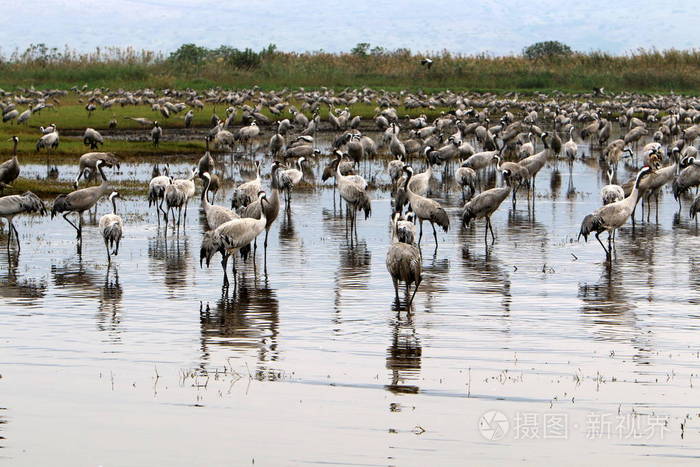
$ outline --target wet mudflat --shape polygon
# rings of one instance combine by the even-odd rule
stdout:
[[[9,465],[237,465],[242,464],[441,465],[470,463],[501,465],[519,460],[587,465],[604,460],[643,465],[691,463],[698,457],[700,347],[697,343],[700,259],[700,230],[665,188],[658,218],[620,229],[612,265],[596,242],[575,242],[581,219],[599,205],[599,189],[606,184],[595,161],[576,162],[570,174],[566,163],[551,163],[537,176],[537,196],[531,205],[521,196],[515,209],[506,201],[493,217],[496,245],[485,250],[483,220],[465,229],[459,226],[461,194],[441,184],[442,172],[436,173],[433,194],[450,213],[451,229],[440,234],[437,253],[428,224],[422,243],[424,278],[410,313],[398,311],[384,260],[389,243],[390,193],[374,189],[372,218],[358,221],[358,235],[351,248],[341,209],[330,185],[320,186],[323,159],[306,174],[309,184],[294,192],[290,211],[283,210],[272,228],[266,268],[262,250],[239,267],[239,288],[223,291],[218,256],[209,269],[199,267],[199,249],[203,225],[198,199],[191,202],[185,228],[165,235],[143,195],[129,198],[118,206],[126,224],[120,254],[108,269],[102,240],[94,223],[85,228],[81,255],[76,252],[75,233],[62,219],[27,217],[15,220],[24,247],[20,255],[5,253],[6,234],[0,242],[0,315],[3,323],[0,344],[0,458]],[[148,182],[153,164],[122,165],[122,177]],[[387,183],[384,161],[365,167],[377,184]],[[245,160],[229,172],[239,180],[252,166]],[[635,172],[621,163],[618,174],[622,182]],[[184,176],[188,164],[174,164],[172,170]],[[69,179],[76,175],[67,165],[59,177]],[[216,201],[229,204],[229,188]],[[112,208],[101,202],[96,218]]]

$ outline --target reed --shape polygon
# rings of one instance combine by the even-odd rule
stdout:
[[[11,89],[33,86],[44,88],[67,88],[84,85],[131,89],[146,87],[157,88],[173,87],[202,89],[217,86],[232,88],[258,86],[264,89],[332,87],[336,88],[368,86],[390,90],[430,90],[537,91],[560,90],[567,92],[589,91],[593,87],[604,87],[612,91],[675,92],[695,94],[700,87],[700,50],[638,50],[618,56],[602,52],[576,53],[563,57],[533,60],[518,56],[464,55],[444,51],[425,54],[417,54],[405,49],[389,51],[377,48],[360,53],[280,52],[272,45],[259,52],[223,47],[208,49],[188,44],[169,56],[156,52],[126,48],[97,49],[89,53],[79,53],[71,49],[57,50],[40,44],[0,59],[0,87]],[[431,70],[420,66],[420,57],[430,56],[435,61]]]

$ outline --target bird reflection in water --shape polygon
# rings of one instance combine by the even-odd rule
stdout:
[[[47,285],[45,281],[40,281],[30,278],[22,278],[18,276],[17,267],[19,252],[13,251],[7,253],[7,264],[0,264],[0,295],[6,303],[10,304],[25,305],[33,305],[38,304],[39,300],[45,296],[47,289]],[[5,258],[5,255],[0,257]]]
[[[341,311],[345,305],[343,302],[343,292],[355,290],[367,290],[369,286],[372,254],[365,241],[361,240],[353,248],[346,244],[340,244],[340,263],[334,276],[334,302],[336,331],[340,331],[341,317]]]
[[[200,303],[200,318],[202,366],[208,364],[216,350],[215,346],[231,350],[237,354],[249,355],[251,351],[256,351],[258,364],[256,371],[256,377],[261,380],[277,379],[279,371],[269,367],[269,363],[277,361],[279,357],[278,345],[279,325],[279,302],[274,289],[268,287],[267,283],[259,284],[240,281],[235,297],[224,293],[213,307],[208,303]],[[229,355],[225,354],[224,359]]]
[[[556,201],[559,195],[559,191],[561,187],[562,181],[562,177],[557,165],[551,172],[550,175],[550,189],[552,200]],[[556,206],[556,204],[552,202],[552,206]]]
[[[426,311],[433,311],[434,302],[438,299],[445,296],[448,290],[450,263],[448,258],[438,258],[438,253],[434,252],[432,257],[429,259],[424,254],[423,259],[423,280],[420,286],[420,295],[424,296]]]
[[[79,256],[78,263],[68,263],[61,266],[55,265],[51,265],[51,274],[54,283],[57,288],[64,288],[73,290],[76,297],[87,298],[97,298],[99,294],[99,284],[101,280],[101,275],[97,271],[88,269],[83,263]]]
[[[636,320],[633,311],[635,306],[628,296],[624,282],[623,268],[614,263],[607,265],[603,265],[600,280],[593,284],[580,284],[578,296],[582,301],[581,311],[585,318],[589,318],[591,323],[595,325],[601,338],[615,340],[619,334],[613,328],[617,326],[634,327]]]
[[[149,244],[148,254],[151,259],[150,265],[151,271],[153,276],[162,276],[168,291],[174,294],[188,282],[188,273],[191,269],[193,263],[189,247],[189,235],[182,235],[178,237],[168,237],[156,236],[150,239]]]
[[[498,258],[493,256],[485,257],[472,255],[467,248],[462,248],[462,260],[463,273],[466,283],[470,284],[469,291],[477,294],[478,297],[486,297],[490,295],[499,295],[503,298],[501,302],[504,312],[504,316],[509,316],[512,302],[511,285],[510,274],[506,271],[506,267]],[[504,331],[509,331],[507,326]]]
[[[123,290],[119,281],[119,273],[117,268],[111,275],[108,267],[105,277],[103,286],[100,289],[100,295],[97,316],[97,327],[99,331],[108,332],[112,342],[118,343],[120,339],[121,306],[122,304]]]
[[[299,247],[300,242],[296,234],[293,219],[290,210],[285,210],[280,220],[280,227],[279,234],[280,248],[284,251]]]
[[[414,394],[419,392],[418,385],[409,383],[418,381],[421,366],[422,348],[420,340],[416,333],[413,313],[402,313],[398,311],[395,317],[391,322],[392,339],[386,355],[386,366],[389,371],[390,381],[384,388],[394,393],[409,393]]]

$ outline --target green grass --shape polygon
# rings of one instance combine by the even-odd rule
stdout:
[[[47,179],[31,179],[19,177],[9,186],[4,191],[3,195],[21,194],[27,191],[31,191],[41,198],[46,199],[54,197],[64,193],[67,194],[74,190],[72,182],[62,181]],[[109,184],[123,195],[144,195],[147,193],[148,185],[141,182],[131,181],[114,181]],[[82,189],[89,185],[82,185]]]
[[[12,144],[9,140],[14,134],[20,138],[18,153],[21,159],[27,159],[33,161],[44,161],[48,155],[44,148],[39,154],[34,147],[40,137],[39,126],[47,126],[53,122],[57,125],[60,136],[60,143],[58,149],[49,153],[51,163],[74,163],[80,155],[91,150],[82,143],[82,134],[85,128],[92,127],[106,134],[109,122],[114,116],[118,121],[117,137],[105,136],[105,144],[97,150],[115,152],[125,161],[161,157],[165,155],[185,155],[200,154],[205,150],[205,143],[201,136],[201,130],[210,127],[211,116],[215,112],[223,118],[225,106],[214,106],[207,104],[204,109],[195,113],[192,129],[185,129],[181,114],[165,119],[158,113],[151,110],[150,106],[139,106],[115,107],[107,110],[97,109],[89,118],[83,103],[73,94],[60,99],[60,104],[32,116],[27,125],[0,124],[0,156],[7,157],[11,154]],[[159,147],[154,147],[150,140],[150,127],[145,128],[133,121],[124,119],[126,116],[143,117],[159,121],[167,138],[168,132],[177,132],[179,136],[191,132],[193,136],[186,141],[161,141]],[[398,106],[397,111],[402,118],[406,115],[414,117],[424,113],[431,119],[448,110],[445,106],[432,109],[408,109]],[[376,113],[374,105],[360,103],[351,106],[352,115],[360,115],[364,121],[372,121]],[[129,135],[139,134],[146,141],[127,141],[123,130],[129,130]],[[263,127],[261,142],[269,138],[274,130]],[[326,121],[329,110],[327,106],[323,106],[318,114]],[[273,120],[278,120],[266,108],[261,111]],[[241,124],[241,116],[239,111],[235,124]],[[292,101],[298,107],[302,106],[300,102]],[[291,116],[286,112],[284,118]]]
[[[431,55],[435,65],[428,71],[419,64],[421,56],[402,50],[364,56],[349,54],[272,52],[265,54],[251,67],[242,67],[210,57],[196,64],[176,63],[157,53],[124,49],[99,50],[89,54],[79,54],[73,51],[54,52],[37,49],[0,63],[0,87],[11,89],[31,86],[68,89],[73,86],[81,86],[135,89],[146,87],[156,88],[205,89],[214,87],[239,88],[258,86],[264,90],[301,87],[312,88],[328,87],[336,89],[369,87],[390,90],[452,90],[527,91],[560,90],[573,93],[590,91],[592,87],[604,87],[612,91],[657,92],[679,92],[696,95],[700,89],[700,50],[640,50],[619,57],[599,52],[573,54],[566,57],[532,60],[517,56],[498,57],[484,55],[466,56],[445,52]]]

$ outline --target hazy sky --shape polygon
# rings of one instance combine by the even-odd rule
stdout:
[[[212,47],[224,44],[236,47],[259,49],[272,42],[285,51],[347,51],[360,41],[391,48],[405,47],[417,51],[438,51],[443,49],[470,54],[485,52],[499,55],[520,52],[524,46],[543,40],[560,40],[578,51],[602,50],[615,53],[628,52],[638,48],[700,48],[700,8],[696,0],[652,1],[630,1],[590,0],[574,2],[563,0],[518,1],[500,0],[469,1],[429,0],[388,1],[376,0],[330,1],[212,0],[4,0],[5,4],[0,20],[1,50],[5,56],[17,48],[23,49],[33,42],[61,48],[67,45],[83,52],[98,46],[128,46],[168,52],[187,42]]]

